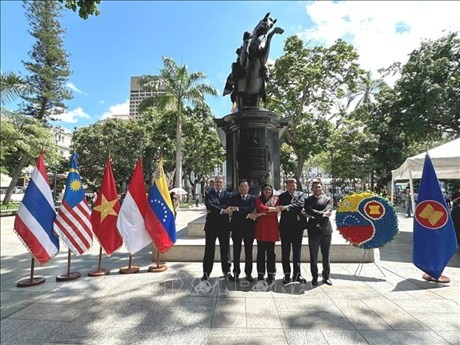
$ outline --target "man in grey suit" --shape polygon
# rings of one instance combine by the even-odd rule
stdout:
[[[279,195],[279,208],[281,212],[280,223],[280,231],[282,254],[282,262],[284,274],[283,284],[288,284],[291,280],[290,275],[291,271],[290,260],[291,245],[292,246],[293,256],[293,280],[304,284],[306,281],[301,275],[301,249],[304,229],[306,228],[306,219],[301,213],[304,206],[304,193],[301,191],[297,191],[297,182],[295,178],[290,178],[286,180],[286,187],[287,191]]]
[[[333,199],[323,195],[322,184],[320,181],[313,181],[312,188],[313,195],[309,196],[305,201],[305,211],[309,219],[307,225],[308,236],[310,256],[310,266],[312,277],[312,285],[314,286],[318,285],[318,270],[317,265],[319,248],[321,249],[323,270],[322,273],[322,279],[324,284],[333,285],[329,277],[330,273],[330,265],[329,256],[332,234],[332,226],[330,221],[330,217],[332,213],[333,205]]]

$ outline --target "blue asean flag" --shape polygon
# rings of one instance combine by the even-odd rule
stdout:
[[[457,249],[457,243],[456,236],[452,220],[450,216],[432,163],[428,153],[425,157],[423,172],[420,184],[418,197],[414,215],[413,246],[413,261],[414,265],[435,279],[439,279],[445,267]]]

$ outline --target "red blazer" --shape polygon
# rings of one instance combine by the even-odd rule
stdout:
[[[266,215],[258,217],[255,224],[255,237],[258,241],[271,242],[275,242],[279,240],[279,233],[278,212],[268,212],[268,206],[262,203],[260,197],[257,197],[255,201],[256,211],[258,213],[266,213]],[[276,201],[274,206],[278,206],[279,202],[278,198],[275,198]]]

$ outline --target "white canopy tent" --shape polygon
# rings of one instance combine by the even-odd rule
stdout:
[[[437,177],[441,179],[460,179],[460,138],[434,148],[428,151],[430,157],[436,172]],[[394,181],[400,180],[409,179],[412,205],[412,209],[415,210],[415,204],[413,186],[413,179],[420,179],[422,175],[426,151],[415,156],[407,158],[403,164],[398,169],[392,170],[392,190],[391,197],[393,198]]]

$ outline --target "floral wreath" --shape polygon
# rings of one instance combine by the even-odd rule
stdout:
[[[353,245],[365,249],[371,249],[381,247],[392,240],[398,232],[398,222],[396,212],[392,204],[387,199],[370,192],[352,194],[346,197],[340,202],[336,215],[336,221],[337,229],[345,239]]]

